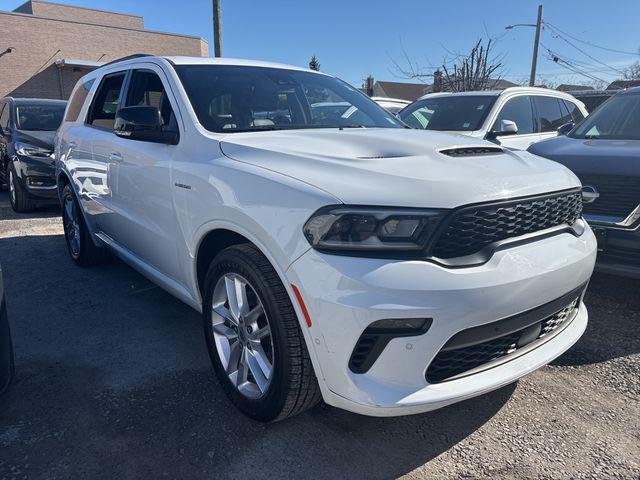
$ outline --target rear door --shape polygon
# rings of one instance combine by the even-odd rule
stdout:
[[[557,97],[536,95],[533,98],[536,116],[536,121],[539,140],[550,138],[557,136],[557,129],[562,125],[572,120],[566,111],[563,104],[561,104],[562,100]]]
[[[106,75],[102,78],[93,97],[86,120],[85,128],[90,129],[91,141],[91,162],[85,165],[85,170],[81,173],[85,175],[84,181],[89,187],[85,189],[91,192],[91,201],[88,206],[94,219],[94,231],[106,233],[110,238],[117,239],[116,223],[115,218],[122,213],[117,201],[118,191],[118,170],[120,161],[114,154],[115,150],[113,144],[117,137],[113,132],[115,121],[115,115],[120,103],[127,71],[118,71]]]

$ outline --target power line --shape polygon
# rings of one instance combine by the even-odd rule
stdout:
[[[544,21],[543,23],[548,26],[560,32],[570,38],[576,41],[590,46],[599,49],[616,53],[638,56],[640,55],[640,52],[632,52],[619,50],[601,46],[592,43],[578,38],[558,28],[558,27],[551,23]]]
[[[562,58],[555,52],[543,45],[549,54],[552,61],[560,66],[570,70],[575,73],[586,77],[592,80],[598,81],[606,83],[606,81],[581,69],[575,65],[568,61]]]
[[[618,69],[607,64],[594,57],[580,48],[564,37],[562,33],[558,30],[557,30],[551,25],[547,23],[547,24],[556,35],[565,42],[577,50],[584,55],[598,63],[620,74],[626,74],[623,70]]]

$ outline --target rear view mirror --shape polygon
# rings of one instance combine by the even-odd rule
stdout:
[[[569,122],[562,125],[557,129],[558,135],[567,135],[574,127],[574,123],[570,122]]]
[[[162,119],[161,114],[158,108],[150,106],[134,106],[122,108],[116,113],[114,132],[118,137],[134,140],[175,145],[178,143],[179,135],[177,131],[168,131],[162,125]]]

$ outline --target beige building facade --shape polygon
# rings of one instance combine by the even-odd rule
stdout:
[[[89,71],[104,63],[129,55],[137,54],[208,56],[208,44],[200,37],[145,30],[142,16],[138,16],[71,6],[36,0],[30,0],[10,12],[0,10],[0,96],[67,99],[77,80]]]

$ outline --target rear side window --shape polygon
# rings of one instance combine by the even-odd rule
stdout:
[[[583,120],[585,118],[582,112],[578,106],[578,105],[570,101],[566,100],[564,100],[564,104],[568,109],[571,115],[572,119],[572,121],[576,124]]]
[[[537,110],[538,118],[538,123],[540,132],[555,132],[562,124],[568,122],[563,122],[563,118],[565,118],[561,109],[559,100],[553,97],[539,96],[534,96],[534,102]]]
[[[530,134],[534,132],[533,115],[531,101],[529,96],[518,96],[507,101],[499,113],[493,128],[494,131],[500,131],[500,125],[502,120],[509,120],[516,123],[518,130],[517,134]]]
[[[125,75],[124,72],[107,76],[103,79],[95,95],[90,111],[87,123],[99,127],[107,129],[113,129],[115,122],[115,115],[118,108],[119,99]]]
[[[72,97],[69,103],[64,120],[68,122],[73,122],[77,121],[81,110],[85,102],[92,85],[95,81],[92,79],[88,81],[83,83],[77,88]]]
[[[151,106],[156,107],[160,111],[163,125],[168,126],[170,125],[177,129],[176,121],[168,97],[161,80],[155,72],[147,70],[135,70],[133,74],[128,91],[125,106]]]

